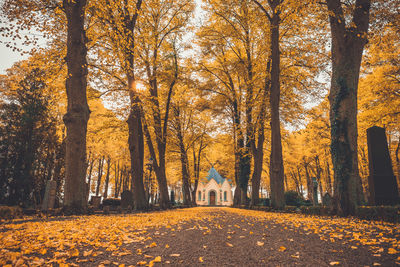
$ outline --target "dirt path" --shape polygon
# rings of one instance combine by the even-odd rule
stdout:
[[[98,216],[79,216],[34,222],[18,222],[0,225],[0,266],[24,266],[62,266],[66,263],[70,266],[176,266],[392,266],[400,265],[400,224],[362,221],[355,219],[307,216],[299,214],[289,214],[226,208],[200,208],[195,208],[144,213]]]
[[[162,260],[159,264],[167,266],[298,266],[396,266],[397,256],[385,253],[386,248],[377,247],[376,253],[371,250],[371,246],[363,246],[358,242],[344,237],[340,238],[340,234],[344,229],[337,225],[339,239],[321,240],[321,235],[316,234],[295,225],[296,221],[279,222],[262,218],[263,212],[251,212],[247,216],[248,211],[242,211],[226,208],[214,208],[209,211],[209,216],[205,216],[202,220],[194,222],[183,222],[178,226],[156,229],[147,229],[147,236],[151,237],[144,248],[142,244],[131,244],[125,248],[136,253],[124,257],[116,262],[123,262],[127,265],[139,263],[148,263],[159,255]],[[323,224],[324,220],[327,228],[334,223],[329,219],[321,218]],[[261,214],[261,217],[253,217],[252,214]],[[295,217],[299,215],[289,214],[289,216]],[[335,235],[329,232],[329,236]],[[375,234],[379,235],[379,231]]]

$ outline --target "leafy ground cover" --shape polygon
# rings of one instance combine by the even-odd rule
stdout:
[[[348,218],[315,217],[298,214],[286,214],[228,208],[191,208],[187,209],[136,214],[97,216],[60,217],[54,220],[27,222],[17,220],[7,224],[0,225],[0,265],[9,266],[25,265],[82,266],[169,266],[291,266],[295,265],[306,266],[395,266],[400,264],[400,226],[395,224],[365,221]]]

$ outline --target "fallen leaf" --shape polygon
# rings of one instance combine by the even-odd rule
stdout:
[[[84,257],[90,256],[92,254],[93,250],[88,250],[90,251],[84,251],[83,254]]]
[[[257,245],[259,246],[263,246],[264,244],[264,242],[257,241]]]
[[[171,257],[179,257],[181,255],[179,254],[170,254]]]
[[[338,265],[341,263],[337,262],[330,262],[331,267],[332,266]]]
[[[399,252],[397,250],[393,248],[389,248],[388,250],[388,254],[395,254]]]
[[[279,249],[280,252],[284,252],[286,249],[287,248],[283,246],[282,245]]]
[[[161,256],[159,256],[155,257],[156,258],[152,261],[154,262],[158,262],[157,263],[161,262]]]
[[[199,262],[202,262],[200,263],[204,262],[203,257],[199,257]]]
[[[230,247],[233,247],[233,244],[226,242],[226,245]]]
[[[141,262],[137,262],[136,265],[145,265],[148,263],[145,261],[139,261]]]
[[[165,248],[169,248],[170,247],[167,243],[165,246]]]
[[[152,243],[148,246],[150,248],[155,247],[158,245],[154,242]]]

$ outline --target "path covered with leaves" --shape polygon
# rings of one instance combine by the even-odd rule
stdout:
[[[287,214],[245,210],[230,208],[191,208],[187,209],[138,214],[95,216],[64,217],[49,221],[27,222],[15,221],[11,223],[0,225],[0,265],[20,266],[26,264],[30,266],[38,265],[69,266],[134,266],[138,265],[149,266],[334,266],[395,266],[400,264],[400,225],[386,223],[361,221],[354,219],[319,217],[314,217],[296,214]]]

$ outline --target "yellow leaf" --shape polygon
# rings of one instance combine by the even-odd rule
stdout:
[[[125,264],[119,264],[118,267],[125,267]]]
[[[144,257],[147,258],[152,258],[154,257],[150,255],[146,255],[145,253]]]
[[[167,243],[165,246],[165,248],[169,248],[170,247]]]
[[[330,262],[331,267],[332,266],[338,265],[341,263],[337,262]]]
[[[154,242],[152,243],[147,247],[153,248],[151,247],[154,247],[158,245]]]
[[[70,251],[69,252],[69,256],[72,257],[78,257],[79,255],[79,250],[75,248],[76,249],[74,249]]]
[[[204,262],[203,257],[199,257],[199,262]]]
[[[152,261],[157,262],[159,262],[157,263],[161,262],[161,256],[156,256],[158,257],[154,257],[156,258]]]
[[[233,244],[226,242],[226,245],[230,247],[233,247]]]
[[[399,252],[397,250],[393,248],[389,248],[388,250],[388,254],[395,254]]]
[[[179,254],[170,254],[171,257],[179,257],[181,255]]]
[[[257,245],[259,246],[263,246],[264,244],[264,242],[257,241]]]
[[[145,265],[148,263],[145,261],[139,261],[141,262],[137,262],[136,265]]]
[[[286,249],[287,248],[283,246],[282,245],[279,249],[280,252],[284,252]]]
[[[249,234],[252,235],[253,233],[254,232],[250,231]]]
[[[351,246],[351,249],[357,249],[359,248],[355,246]]]
[[[46,255],[47,251],[44,247],[40,252],[40,254],[44,255],[45,253]]]
[[[92,254],[93,250],[88,250],[90,251],[84,251],[83,254],[84,257],[90,256]]]

